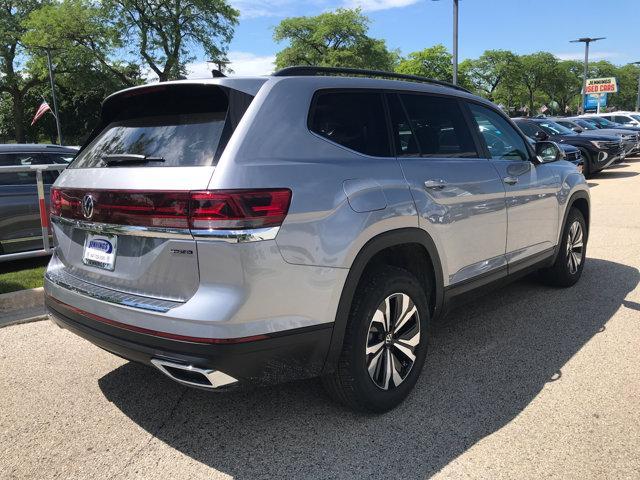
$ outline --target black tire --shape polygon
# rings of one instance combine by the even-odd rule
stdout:
[[[568,214],[560,241],[558,254],[554,263],[550,268],[545,269],[540,272],[542,280],[547,284],[551,286],[567,288],[574,285],[579,279],[583,270],[586,258],[586,251],[588,236],[585,219],[581,212],[576,208],[571,208]],[[582,247],[577,249],[576,244],[570,245],[570,237],[574,235],[572,229],[575,223],[579,225]],[[569,259],[572,251],[575,255],[574,260]],[[579,264],[576,266],[575,258],[579,258]],[[572,242],[577,238],[573,238]]]
[[[380,266],[366,273],[354,295],[345,335],[342,351],[335,372],[323,378],[323,383],[328,393],[333,399],[354,410],[371,413],[381,413],[394,408],[406,398],[418,379],[426,357],[430,318],[427,299],[424,286],[409,272],[400,268],[389,266]],[[375,363],[375,354],[366,354],[367,346],[379,345],[374,325],[383,325],[373,320],[378,308],[388,298],[394,312],[398,310],[404,296],[408,296],[415,306],[418,317],[413,316],[398,332],[397,338],[390,338],[383,331],[379,332],[380,338],[384,338],[383,346],[376,352],[381,352],[374,373],[370,374],[368,367]],[[415,324],[419,327],[419,341],[413,351],[415,358],[411,367],[407,367],[411,357],[405,356],[395,346],[406,337],[412,336],[415,342]],[[403,369],[407,372],[398,385],[394,384],[395,376],[383,369],[393,354],[392,366],[400,365],[400,371],[394,369],[400,380]],[[387,388],[377,385],[373,377],[382,377],[380,383],[391,376],[392,380],[387,380]],[[411,331],[402,330],[411,326]],[[405,294],[400,297],[394,294]]]
[[[580,148],[582,159],[583,157],[583,175],[585,178],[589,178],[592,176],[593,172],[592,173],[591,157],[590,153],[585,149],[584,148]]]

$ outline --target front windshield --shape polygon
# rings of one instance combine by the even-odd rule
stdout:
[[[553,135],[559,135],[574,134],[574,132],[568,128],[565,127],[555,122],[549,121],[542,122],[538,122],[538,126],[548,134]]]
[[[599,129],[594,124],[587,120],[582,119],[578,119],[574,122],[585,130],[595,130]]]
[[[589,121],[597,125],[598,127],[603,128],[615,128],[619,125],[603,118],[599,117],[589,117]]]
[[[640,115],[634,114],[629,115],[635,120],[640,121]]]

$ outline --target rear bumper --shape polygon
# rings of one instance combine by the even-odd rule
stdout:
[[[263,385],[318,376],[322,371],[331,339],[333,323],[280,332],[266,336],[259,340],[228,344],[209,344],[175,340],[129,330],[100,321],[92,315],[65,304],[47,295],[44,301],[54,322],[59,326],[70,331],[103,349],[123,358],[153,366],[152,360],[157,359],[193,367],[218,371],[238,380],[237,384]]]

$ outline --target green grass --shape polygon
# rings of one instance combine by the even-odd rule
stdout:
[[[49,257],[40,257],[38,258],[0,263],[0,294],[15,291],[39,287],[43,286],[43,277]]]

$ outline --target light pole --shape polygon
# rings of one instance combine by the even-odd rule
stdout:
[[[46,50],[50,81],[52,94],[53,104],[57,130],[58,137],[58,141],[59,145],[62,145],[61,125],[60,125],[56,94],[55,88],[54,75],[51,59],[50,49],[47,48]]]
[[[452,57],[453,71],[453,84],[457,86],[458,78],[458,8],[459,8],[458,4],[459,0],[453,0],[453,48]],[[431,0],[434,1],[439,1],[437,0]]]
[[[638,82],[638,89],[636,102],[636,106],[635,111],[638,112],[640,111],[640,75],[639,73]],[[637,62],[631,62],[631,64],[636,65],[640,65],[640,61],[635,61]]]
[[[458,78],[458,0],[453,0],[453,84],[457,86]]]
[[[585,109],[586,97],[586,84],[588,72],[588,63],[589,47],[590,43],[607,38],[605,37],[597,37],[593,38],[589,37],[583,37],[578,39],[570,41],[570,43],[585,43],[585,49],[584,70],[583,79],[582,100],[582,104],[580,108],[580,112],[584,113]],[[599,98],[598,100],[598,107],[599,105]]]

